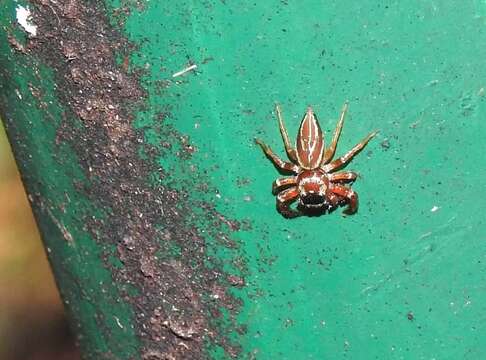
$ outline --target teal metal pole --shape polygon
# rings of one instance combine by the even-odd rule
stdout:
[[[427,2],[326,1],[203,2],[6,0],[0,3],[0,110],[63,299],[85,359],[385,359],[478,358],[485,352],[484,300],[482,284],[486,281],[481,193],[486,187],[486,173],[481,159],[486,110],[484,97],[485,5],[477,1]],[[270,184],[281,175],[262,154],[253,139],[261,138],[282,157],[284,151],[273,109],[280,102],[292,141],[308,104],[314,107],[328,145],[340,110],[346,99],[351,105],[336,154],[341,155],[372,129],[381,132],[346,169],[361,173],[353,188],[360,195],[359,213],[343,218],[340,209],[330,214],[286,219],[277,212]]]

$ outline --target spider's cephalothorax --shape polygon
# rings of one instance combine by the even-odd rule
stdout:
[[[294,173],[294,176],[277,179],[273,184],[273,192],[277,197],[277,210],[286,217],[296,217],[303,213],[310,214],[329,212],[341,205],[349,204],[344,213],[348,215],[356,213],[358,206],[358,194],[344,184],[354,182],[357,177],[356,173],[347,171],[334,172],[350,162],[355,155],[362,150],[371,139],[375,136],[376,132],[371,133],[342,157],[333,160],[337,144],[342,128],[347,108],[347,103],[345,103],[329,147],[325,147],[323,135],[313,110],[309,107],[300,125],[295,148],[291,144],[283,122],[280,107],[276,105],[276,111],[281,133],[290,162],[283,161],[265,144],[259,139],[255,140],[261,147],[265,153],[274,163],[281,170]],[[296,209],[292,209],[290,205],[297,200],[299,201]]]

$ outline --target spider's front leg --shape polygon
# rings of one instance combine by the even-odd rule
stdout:
[[[355,214],[358,208],[358,197],[357,193],[353,190],[349,188],[339,185],[333,185],[330,189],[333,193],[341,197],[345,198],[348,204],[348,206],[343,212],[344,214],[349,215]]]
[[[299,193],[298,187],[295,186],[290,188],[283,191],[278,194],[276,203],[277,209],[284,217],[289,218],[293,218],[301,215],[301,212],[297,210],[291,208],[290,205],[299,197]]]
[[[269,146],[264,143],[259,139],[255,139],[255,142],[261,147],[264,152],[272,161],[277,167],[283,170],[298,173],[300,170],[299,166],[295,164],[289,162],[285,162],[278,157],[271,149]]]
[[[291,186],[295,186],[297,183],[296,177],[289,177],[285,178],[281,178],[274,181],[272,185],[272,193],[275,195],[281,191],[283,187]]]

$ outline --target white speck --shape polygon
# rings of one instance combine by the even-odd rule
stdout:
[[[428,232],[423,234],[419,237],[419,240],[421,240],[428,237],[432,235],[432,232]]]
[[[115,319],[118,326],[122,329],[124,328],[119,319],[119,317],[118,319],[115,315],[114,318]]]
[[[197,68],[197,66],[198,65],[194,64],[180,71],[173,74],[172,77],[174,77],[174,78],[185,74],[186,73]]]
[[[433,86],[438,84],[439,82],[440,81],[436,79],[434,80],[433,80],[427,83],[427,86]]]
[[[187,349],[189,349],[188,345],[183,342],[179,342],[181,343],[177,344]]]
[[[435,212],[440,209],[439,208],[439,207],[435,205],[431,208],[430,212],[431,210],[431,212]]]
[[[22,96],[19,90],[17,89],[15,89],[15,92],[17,96],[20,100],[22,100]]]
[[[372,289],[373,289],[373,286],[368,286],[363,289],[361,291],[362,294],[367,292]]]
[[[32,19],[30,10],[20,5],[16,7],[16,14],[17,22],[21,25],[24,30],[30,34],[30,35],[35,36],[37,35],[37,26],[33,24],[30,22]]]
[[[221,199],[221,195],[218,193],[217,192],[216,197],[219,199]]]

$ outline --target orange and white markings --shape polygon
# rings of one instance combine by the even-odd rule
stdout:
[[[339,182],[337,181],[345,182],[355,181],[358,176],[358,174],[354,172],[341,172],[337,173],[333,173],[329,175],[330,180],[332,181]]]
[[[360,142],[353,147],[350,151],[341,157],[323,166],[323,169],[327,172],[331,172],[336,170],[342,167],[352,160],[367,144],[377,133],[377,131],[371,133],[365,138]]]
[[[330,146],[326,149],[322,160],[322,164],[327,164],[334,156],[337,145],[342,129],[344,121],[347,111],[348,107],[348,103],[346,101],[342,109],[339,121],[338,121]]]
[[[309,107],[301,123],[297,139],[297,155],[298,161],[302,168],[307,169],[312,169],[319,166],[323,155],[324,143],[322,132],[317,120],[311,107]]]

